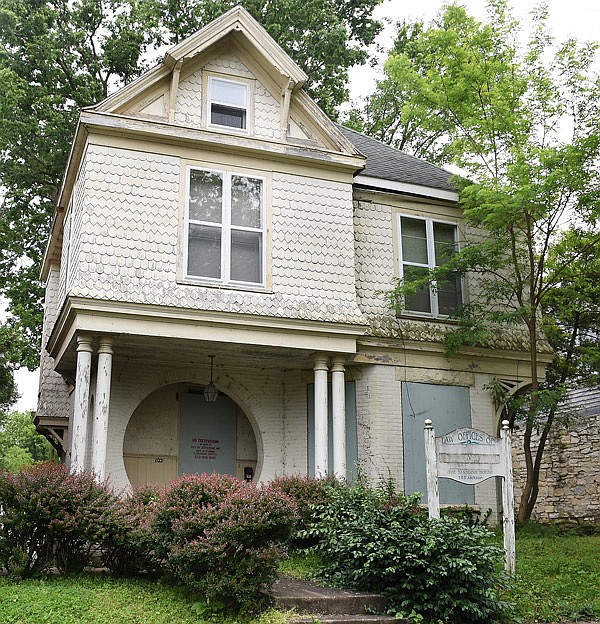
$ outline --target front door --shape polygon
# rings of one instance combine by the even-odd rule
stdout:
[[[180,413],[179,460],[179,474],[204,473],[214,473],[236,475],[236,450],[237,406],[229,397],[221,394],[214,403],[207,402],[202,394],[187,393],[181,395]]]

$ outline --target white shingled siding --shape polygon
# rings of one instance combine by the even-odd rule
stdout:
[[[274,173],[272,183],[272,243],[267,255],[272,265],[272,293],[244,292],[177,283],[180,183],[180,163],[177,158],[127,150],[89,146],[85,200],[81,217],[81,241],[79,259],[70,294],[84,297],[200,309],[239,312],[289,318],[361,323],[362,317],[356,304],[354,284],[353,241],[350,185],[313,178]]]
[[[367,314],[389,314],[389,306],[381,292],[389,291],[393,287],[394,269],[394,250],[392,212],[392,206],[364,201],[354,201],[354,208],[355,250],[356,258],[356,292],[361,310]]]
[[[69,417],[71,409],[71,401],[68,390],[68,386],[60,375],[54,371],[54,361],[47,352],[44,347],[54,326],[58,312],[60,269],[54,264],[50,269],[46,286],[44,308],[44,317],[42,333],[42,346],[40,362],[39,395],[37,410],[38,416],[42,418],[49,417]]]
[[[256,438],[258,453],[257,479],[267,481],[284,472],[305,472],[307,451],[306,444],[306,385],[289,387],[290,374],[294,382],[299,381],[299,376],[276,370],[238,370],[226,367],[215,373],[215,384],[238,404],[252,424]],[[107,464],[107,470],[113,486],[119,489],[129,485],[124,466],[123,457],[125,433],[130,418],[143,399],[159,388],[176,383],[206,384],[208,380],[208,370],[199,368],[170,368],[160,364],[142,367],[133,363],[121,363],[118,376],[114,376],[111,391],[111,410]],[[152,435],[152,427],[148,426],[148,435]],[[136,450],[128,447],[126,451]]]
[[[205,65],[204,70],[230,76],[243,78],[254,81],[254,118],[253,122],[254,136],[261,139],[276,140],[280,139],[280,122],[281,104],[255,76],[236,55],[230,53],[219,57]],[[175,115],[175,121],[184,125],[194,127],[202,127],[203,123],[202,114],[202,107],[205,103],[202,98],[203,92],[203,70],[199,70],[180,81],[178,91]]]
[[[197,71],[179,82],[175,112],[175,122],[186,126],[195,127],[202,127],[202,107],[204,104],[202,98],[202,71]]]

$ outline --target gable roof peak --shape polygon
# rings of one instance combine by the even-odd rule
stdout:
[[[220,41],[226,36],[243,37],[257,51],[263,56],[264,60],[284,78],[292,81],[294,88],[299,88],[307,81],[308,76],[291,58],[247,10],[242,5],[237,5],[185,39],[166,52],[163,64],[171,70],[178,64],[192,58]]]

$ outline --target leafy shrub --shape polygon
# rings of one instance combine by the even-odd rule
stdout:
[[[103,564],[114,573],[120,576],[133,576],[143,572],[158,574],[161,570],[156,564],[155,555],[155,539],[151,528],[151,524],[161,493],[161,488],[157,486],[148,484],[134,489],[130,496],[123,498],[114,517],[113,530],[107,533],[102,541],[101,546]]]
[[[271,586],[276,577],[278,565],[285,554],[283,546],[291,534],[296,521],[295,505],[288,497],[278,491],[260,488],[255,485],[242,482],[233,477],[214,475],[187,475],[170,485],[163,493],[157,505],[151,527],[157,547],[156,555],[163,564],[180,582],[201,593],[210,605],[221,605],[228,610],[249,611],[260,605],[261,591]]]
[[[92,549],[112,532],[116,525],[119,501],[105,483],[100,484],[89,473],[71,473],[63,466],[47,463],[43,463],[14,474],[0,473],[0,560],[11,573],[23,577],[30,576],[40,570],[55,565],[61,572],[79,572],[88,564]]]
[[[291,542],[296,546],[306,546],[310,543],[308,530],[312,524],[316,508],[327,505],[331,494],[331,489],[342,484],[331,476],[318,479],[296,475],[284,475],[277,477],[269,483],[269,489],[281,492],[289,497],[295,502],[298,514],[297,516],[296,533]]]
[[[491,622],[500,617],[503,607],[495,591],[504,578],[500,568],[504,551],[492,542],[493,535],[483,527],[469,526],[451,517],[430,521],[418,504],[419,496],[398,496],[389,484],[372,489],[360,483],[353,487],[348,486],[332,490],[330,503],[319,510],[311,533],[318,541],[316,548],[323,561],[318,575],[336,585],[379,592],[389,598],[391,610],[405,614],[413,612],[426,620],[467,623]]]

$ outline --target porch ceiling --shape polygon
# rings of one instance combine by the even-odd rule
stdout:
[[[224,366],[233,369],[257,368],[262,369],[312,369],[314,365],[313,356],[314,351],[281,347],[226,343],[214,341],[192,341],[183,339],[120,334],[114,336],[113,351],[113,365],[129,363],[151,364],[171,366],[209,366],[209,355],[215,355],[215,369]],[[75,340],[64,353],[57,371],[64,375],[74,376],[77,354]]]

